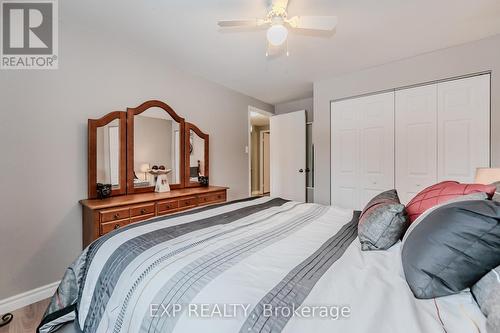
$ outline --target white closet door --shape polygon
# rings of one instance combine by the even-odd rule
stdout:
[[[331,193],[331,204],[337,206],[355,209],[362,209],[371,198],[381,192],[394,187],[394,93],[392,92],[334,102],[331,106],[331,141],[332,152],[331,157],[332,174]]]
[[[331,158],[331,204],[336,206],[348,208],[358,208],[359,204],[359,187],[360,183],[359,178],[359,105],[355,99],[351,99],[331,103],[331,145],[332,149]]]
[[[490,74],[446,82],[438,84],[438,181],[453,180],[463,182],[473,182],[476,168],[481,167],[489,167],[490,162]]]
[[[394,188],[394,92],[386,93],[368,96],[358,99],[360,119],[359,123],[360,127],[360,185],[360,201],[357,209],[362,209],[374,196],[384,191]]]
[[[395,174],[395,183],[401,202],[406,204],[419,192],[426,187],[436,183],[437,179],[437,84],[430,85],[396,91],[395,136],[396,157]]]

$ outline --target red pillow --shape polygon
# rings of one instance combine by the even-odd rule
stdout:
[[[483,192],[487,193],[490,199],[494,194],[497,187],[491,185],[473,184],[462,184],[455,181],[444,181],[426,188],[419,193],[407,204],[406,209],[411,223],[420,215],[428,209],[432,207],[445,202],[456,197],[479,192]]]

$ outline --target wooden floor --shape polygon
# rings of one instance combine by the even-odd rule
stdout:
[[[20,309],[13,311],[12,313],[14,317],[11,323],[4,327],[0,327],[0,333],[18,333],[35,332],[48,305],[50,299],[46,299],[36,303],[32,304]],[[4,314],[0,314],[1,317]]]

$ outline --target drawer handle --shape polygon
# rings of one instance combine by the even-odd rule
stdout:
[[[120,227],[120,225],[119,224],[115,224],[114,226],[114,230],[121,228]]]
[[[148,211],[145,209],[141,209],[140,213],[142,214],[142,215],[146,213]]]
[[[113,218],[116,220],[117,218],[118,220],[120,216],[119,213],[115,213],[117,214],[114,214]]]
[[[220,195],[217,196],[218,199],[222,199],[222,196]]]

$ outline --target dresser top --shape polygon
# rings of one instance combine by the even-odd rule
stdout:
[[[149,193],[134,194],[112,197],[104,199],[92,199],[80,200],[80,204],[93,210],[96,209],[103,209],[107,208],[154,201],[173,199],[187,196],[204,194],[226,190],[228,189],[228,187],[212,186],[200,187],[177,189],[162,193],[157,193],[153,192]]]

